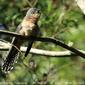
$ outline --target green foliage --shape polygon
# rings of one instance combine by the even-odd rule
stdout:
[[[32,1],[36,1],[35,7],[40,8],[41,10],[41,15],[39,23],[40,29],[42,33],[42,36],[47,37],[52,37],[56,39],[58,38],[68,44],[70,40],[72,43],[73,41],[73,47],[81,49],[85,49],[84,45],[85,41],[85,36],[84,38],[85,32],[84,28],[85,26],[85,20],[84,16],[81,12],[79,8],[76,6],[72,0],[55,0],[57,2],[54,5],[53,2],[54,0],[14,0],[0,0],[0,23],[4,23],[9,27],[9,31],[14,31],[18,25],[22,20],[27,10],[26,11],[27,6],[28,8],[30,7],[29,3],[31,4],[34,2]],[[17,64],[15,64],[14,69],[14,70],[9,73],[6,77],[1,76],[0,81],[1,82],[11,83],[13,85],[18,85],[18,83],[22,84],[23,85],[61,85],[66,85],[66,83],[66,82],[68,83],[67,85],[71,85],[69,83],[72,85],[78,85],[77,82],[78,79],[76,78],[80,78],[81,73],[81,69],[80,69],[78,64],[75,64],[76,59],[74,62],[71,58],[49,58],[45,56],[33,55],[28,55],[28,56],[23,62],[19,60]],[[65,50],[61,47],[59,47],[52,44],[46,43],[38,43],[38,42],[34,44],[34,47],[42,49],[58,51],[58,50],[60,51]],[[32,62],[34,66],[31,67],[30,65],[31,61],[29,60],[33,60],[33,62]],[[38,84],[41,82],[47,82],[47,84]],[[84,60],[82,59],[80,59],[79,63],[84,62]],[[22,57],[23,55],[19,56]]]

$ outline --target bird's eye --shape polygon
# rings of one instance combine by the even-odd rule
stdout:
[[[37,9],[37,13],[40,13],[39,9],[38,11]]]
[[[33,14],[38,13],[40,13],[40,10],[33,10],[31,13]]]
[[[32,14],[36,13],[34,12],[36,11],[32,11]]]

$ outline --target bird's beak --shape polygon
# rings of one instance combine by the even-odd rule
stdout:
[[[34,17],[40,17],[40,14],[36,13],[35,15],[34,13]]]

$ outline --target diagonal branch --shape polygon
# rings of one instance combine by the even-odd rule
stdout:
[[[30,53],[33,54],[38,55],[42,55],[50,57],[73,57],[78,55],[72,53],[69,51],[56,51],[58,52],[54,51],[43,50],[41,49],[31,48]],[[4,42],[0,41],[0,46],[1,44],[0,49],[2,51],[6,51],[10,49],[10,45]],[[27,47],[22,47],[21,45],[20,51],[25,52],[26,52]],[[85,53],[85,51],[81,50],[79,50],[83,53]]]
[[[14,36],[24,39],[29,40],[33,40],[37,41],[46,42],[55,43],[53,44],[58,45],[70,51],[75,54],[84,58],[85,58],[85,54],[78,50],[65,44],[66,43],[62,42],[61,41],[56,39],[56,40],[51,38],[47,38],[33,37],[34,36],[29,37],[23,36],[13,32],[4,31],[0,30],[0,33],[3,34]]]

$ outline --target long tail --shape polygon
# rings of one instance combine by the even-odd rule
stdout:
[[[25,58],[27,56],[31,48],[34,41],[30,41],[29,40],[27,49],[25,53]]]
[[[8,55],[5,61],[4,62],[3,66],[3,70],[6,72],[11,70],[14,64],[17,57],[17,55],[19,51],[18,49],[20,49],[20,43],[21,45],[20,39],[18,39],[15,37],[12,42],[13,45],[9,51]]]

